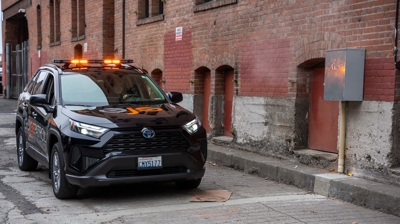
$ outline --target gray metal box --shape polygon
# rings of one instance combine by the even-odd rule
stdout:
[[[326,50],[325,70],[324,91],[324,100],[343,101],[363,101],[364,72],[365,58],[365,49],[335,49],[335,50]]]

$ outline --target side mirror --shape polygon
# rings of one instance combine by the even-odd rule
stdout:
[[[171,92],[167,93],[167,94],[170,100],[174,103],[178,103],[182,101],[183,100],[183,96],[182,93],[178,92]]]
[[[50,108],[49,104],[46,98],[46,95],[44,94],[35,94],[37,95],[32,95],[29,100],[30,104],[34,106],[43,107],[47,113],[51,113],[55,110],[52,108]]]

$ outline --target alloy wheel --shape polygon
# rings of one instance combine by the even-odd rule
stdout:
[[[60,187],[60,172],[59,157],[57,152],[55,152],[53,156],[52,169],[53,177],[52,177],[54,188],[55,191],[58,192]]]
[[[20,134],[18,138],[18,143],[19,141],[18,148],[18,156],[19,164],[23,164],[24,156],[24,151],[23,140],[23,136]]]

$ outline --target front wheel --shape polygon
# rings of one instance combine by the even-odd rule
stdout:
[[[17,134],[17,149],[18,165],[21,171],[32,171],[36,169],[38,164],[39,163],[26,153],[26,141],[23,128],[21,126]]]
[[[64,163],[62,151],[57,142],[53,147],[52,149],[51,158],[51,164],[50,168],[51,172],[51,178],[53,189],[54,195],[59,199],[65,199],[72,198],[76,196],[78,191],[78,187],[70,184],[67,181],[64,169]]]
[[[176,182],[176,184],[179,188],[188,189],[193,189],[197,188],[200,184],[202,180],[202,178],[198,178],[200,179],[190,180]]]

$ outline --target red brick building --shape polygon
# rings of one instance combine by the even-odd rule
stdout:
[[[133,59],[136,65],[147,70],[165,91],[180,91],[184,93],[184,101],[182,105],[198,114],[210,134],[210,138],[222,140],[232,145],[259,153],[296,158],[306,163],[320,163],[314,156],[319,150],[337,154],[339,146],[339,102],[322,100],[327,49],[365,49],[362,102],[348,101],[346,105],[345,172],[384,179],[398,184],[397,169],[400,165],[398,86],[399,77],[395,68],[393,48],[395,44],[394,33],[397,6],[395,1],[383,0],[343,0],[331,1],[311,0],[307,1],[293,0],[118,0],[2,0],[3,22],[3,50],[6,42],[13,46],[29,39],[29,64],[30,76],[40,64],[49,63],[54,58],[70,58],[74,57],[95,58],[115,57]],[[304,147],[314,150],[311,157],[296,156]],[[325,166],[336,165],[337,161],[331,161]]]

